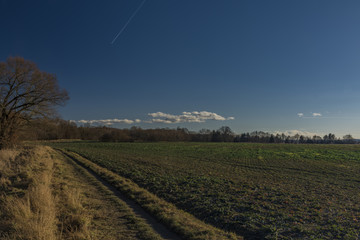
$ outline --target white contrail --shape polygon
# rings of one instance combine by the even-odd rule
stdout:
[[[135,16],[140,9],[141,9],[144,4],[146,0],[143,0],[141,4],[139,6],[130,17],[123,27],[115,37],[111,43],[112,45],[116,40],[122,33],[126,28],[127,26]]]

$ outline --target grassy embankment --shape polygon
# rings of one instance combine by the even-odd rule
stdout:
[[[88,172],[72,163],[50,148],[37,146],[38,147],[25,147],[14,150],[0,150],[0,239],[8,240],[13,239],[45,240],[70,239],[144,239],[155,240],[162,239],[143,220],[135,215],[129,207],[115,196]]]
[[[37,239],[41,240],[70,239],[74,238],[81,239],[86,239],[89,235],[87,228],[86,214],[82,210],[79,195],[73,191],[59,191],[57,195],[53,194],[56,189],[53,188],[55,167],[53,157],[48,147],[24,147],[19,149],[5,150],[0,150],[0,186],[1,190],[0,203],[0,233],[1,239]],[[59,211],[58,207],[61,200],[61,206],[66,206],[66,210]]]
[[[196,216],[204,221],[224,230],[233,231],[248,238],[271,238],[298,239],[309,238],[332,239],[357,239],[360,235],[360,191],[360,145],[298,145],[276,144],[196,143],[100,143],[78,142],[76,143],[57,143],[51,145],[64,149],[73,151],[114,172],[133,181],[157,196]]]

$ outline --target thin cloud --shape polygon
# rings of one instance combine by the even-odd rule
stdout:
[[[297,113],[297,116],[300,118],[319,118],[323,116],[321,113],[311,113],[311,115],[306,115],[303,113]]]
[[[208,120],[214,120],[219,121],[232,120],[236,119],[234,117],[230,117],[226,118],[216,113],[204,111],[195,111],[191,112],[184,112],[179,115],[175,115],[161,112],[151,113],[147,114],[152,117],[151,122],[156,123],[164,123],[168,124],[175,123],[202,123],[207,121]]]
[[[83,120],[75,121],[82,124],[99,125],[112,125],[118,123],[129,124],[133,124],[135,121],[127,119],[104,119],[100,120]]]
[[[128,25],[135,16],[140,9],[141,9],[144,4],[146,0],[143,0],[141,4],[139,6],[133,13],[125,24],[119,32],[112,41],[111,44],[115,44],[114,43],[118,37],[122,34],[127,27]]]

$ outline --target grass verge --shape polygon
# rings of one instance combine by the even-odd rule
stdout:
[[[35,240],[82,239],[91,239],[90,234],[87,227],[89,223],[88,215],[81,204],[79,192],[77,189],[64,188],[64,179],[58,178],[57,176],[61,170],[57,166],[56,160],[54,156],[54,150],[49,147],[39,146],[33,146],[31,147],[24,147],[17,149],[8,149],[0,151],[0,239],[8,240],[12,239]]]
[[[62,181],[62,183],[67,182],[66,186],[70,185],[69,181],[73,182],[70,184],[76,185],[75,181],[86,181],[86,184],[90,185],[96,188],[94,191],[98,194],[102,196],[102,207],[109,206],[110,204],[114,211],[121,212],[121,217],[124,221],[124,227],[129,229],[134,234],[136,239],[151,240],[161,240],[162,238],[142,219],[136,216],[130,207],[120,199],[110,190],[85,169],[74,162],[71,158],[63,159],[64,155],[56,154],[56,159],[60,159],[68,164],[70,164],[76,172],[81,175],[81,179],[78,175],[76,180],[70,178]],[[97,236],[97,231],[105,231],[102,229],[91,229],[91,223],[98,226],[97,222],[100,216],[92,216],[91,222],[90,224],[86,224],[91,232],[92,233],[83,239],[95,239],[102,238],[101,236]],[[64,205],[65,209],[63,212],[75,210],[83,209],[79,197],[75,197],[75,199]],[[121,235],[122,239],[133,239],[134,237],[127,234],[125,230]],[[59,177],[64,178],[70,172],[68,168],[65,173],[61,173]],[[91,198],[87,198],[83,200],[89,205],[91,205]],[[89,194],[90,189],[82,189],[83,194]],[[77,226],[76,221],[74,223],[66,225],[73,228]],[[116,230],[108,221],[107,225],[112,228],[108,232]],[[110,217],[101,216],[100,218],[104,218],[108,219]],[[76,196],[79,196],[80,192],[78,190]],[[117,219],[111,219],[114,221],[120,221]],[[73,208],[74,205],[78,205],[78,207]],[[80,214],[79,217],[84,216],[84,214]],[[92,215],[90,212],[86,215]],[[63,230],[67,230],[65,226]],[[100,214],[98,212],[94,215]],[[66,213],[65,216],[69,216]]]
[[[0,183],[1,192],[0,211],[1,209],[0,235],[2,239],[27,239],[50,240],[56,239],[56,213],[55,200],[52,191],[51,186],[53,162],[50,160],[50,156],[47,152],[48,147],[37,147],[33,148],[24,148],[16,150],[4,150],[0,151],[1,172]]]

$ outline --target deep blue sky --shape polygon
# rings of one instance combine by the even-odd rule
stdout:
[[[360,138],[360,1],[304,0],[300,1],[212,0],[147,0],[113,45],[111,42],[143,0],[89,1],[51,0],[43,1],[0,0],[0,61],[4,61],[9,56],[22,56],[37,63],[41,70],[57,74],[60,85],[69,91],[71,99],[65,107],[58,110],[62,117],[69,120],[141,119],[140,123],[127,124],[123,123],[112,125],[118,127],[187,127],[194,130],[205,128],[216,129],[224,125],[229,126],[236,132],[259,130],[270,131],[285,131],[294,130],[322,134],[331,132],[340,137],[348,133]],[[215,113],[227,120],[201,118],[202,123],[191,122],[185,117],[175,123],[146,123],[154,119],[166,120],[180,119],[183,112],[204,111]],[[167,119],[158,114],[154,117],[147,114],[157,112],[175,115]],[[199,116],[193,113],[192,116],[199,120]]]

